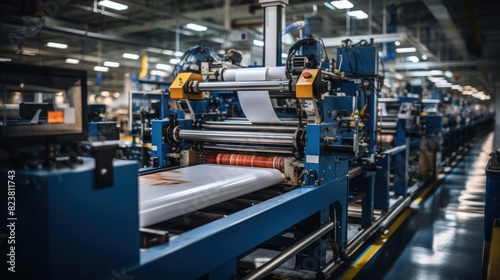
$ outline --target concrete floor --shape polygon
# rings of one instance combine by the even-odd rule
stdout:
[[[481,279],[482,267],[483,232],[484,212],[484,198],[486,178],[485,169],[491,151],[496,147],[494,143],[494,133],[489,133],[484,137],[467,153],[444,179],[440,185],[432,195],[422,203],[411,223],[416,223],[416,232],[389,268],[382,279],[423,279],[427,280],[438,279]],[[497,135],[496,140],[500,139]]]

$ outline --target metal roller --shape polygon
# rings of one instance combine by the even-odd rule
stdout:
[[[247,155],[239,154],[231,154],[219,153],[217,154],[209,154],[206,159],[207,163],[215,164],[228,165],[255,167],[274,168],[283,171],[284,169],[284,158],[275,156],[274,157],[268,156]]]
[[[276,154],[282,155],[293,156],[294,152],[293,148],[280,147],[272,146],[250,146],[246,145],[246,146],[231,144],[214,144],[208,145],[207,144],[203,145],[203,150],[212,150],[228,152],[251,153],[257,153],[262,154],[264,153],[277,155]]]
[[[272,145],[295,146],[295,134],[291,133],[267,133],[261,132],[257,133],[238,131],[220,131],[198,130],[190,130],[176,129],[175,135],[176,141],[185,140],[198,141],[222,143],[256,144]]]
[[[224,124],[223,122],[215,123],[217,122],[207,123],[209,122],[202,124],[202,128],[208,129],[223,130],[239,130],[258,131],[262,131],[285,132],[295,132],[297,128],[292,126],[259,125],[238,125]]]
[[[285,93],[286,92],[290,92],[289,80],[281,81],[249,81],[227,82],[203,82],[199,83],[196,81],[192,81],[189,87],[190,91],[197,92],[216,90],[246,91],[256,91],[260,90],[264,91]]]

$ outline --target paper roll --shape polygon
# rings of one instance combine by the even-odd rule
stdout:
[[[259,123],[276,124],[281,124],[282,122],[278,117],[274,111],[268,91],[238,91],[238,96],[240,104],[245,115],[250,122],[255,124]],[[266,67],[264,68],[253,68],[239,69],[235,74],[235,81],[264,81],[286,79],[284,68],[280,67]]]
[[[139,214],[141,227],[147,226],[173,218],[231,199],[283,182],[283,176],[278,169],[204,164],[178,169],[150,174],[139,177]]]

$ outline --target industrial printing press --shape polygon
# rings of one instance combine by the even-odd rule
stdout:
[[[352,42],[346,39],[333,60],[328,57],[321,39],[309,36],[296,42],[290,49],[285,66],[276,66],[281,53],[277,37],[267,30],[265,67],[226,67],[209,59],[179,70],[168,91],[162,92],[160,99],[167,98],[161,111],[163,116],[148,123],[151,141],[150,167],[139,175],[137,161],[114,159],[118,144],[112,141],[86,141],[87,113],[85,72],[1,63],[1,89],[3,93],[1,131],[3,169],[15,169],[17,230],[16,265],[21,273],[49,279],[260,279],[270,275],[300,279],[339,277],[372,237],[383,233],[421,190],[435,180],[443,160],[437,156],[444,132],[441,115],[424,112],[422,102],[409,98],[378,100],[382,80],[377,48],[370,41]],[[212,95],[229,96],[242,115],[226,114],[219,110],[206,110]],[[432,161],[418,176],[410,178],[410,158],[425,153],[419,160]],[[33,101],[10,106],[11,92],[21,92],[26,96],[34,96]],[[469,126],[464,125],[461,129],[475,132],[487,119],[478,118]],[[283,5],[265,6],[265,13],[280,13]],[[63,96],[62,106],[49,103],[54,96]],[[64,111],[63,117],[53,115],[58,108]],[[22,120],[12,117],[19,110]]]

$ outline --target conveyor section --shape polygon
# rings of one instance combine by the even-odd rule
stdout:
[[[144,227],[176,217],[234,198],[283,182],[283,175],[279,170],[275,169],[237,166],[227,166],[208,164],[203,164],[189,167],[146,175],[139,177],[139,212],[140,226]]]

